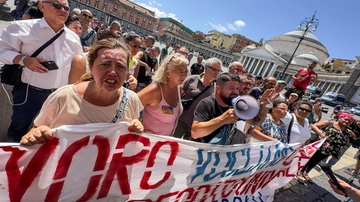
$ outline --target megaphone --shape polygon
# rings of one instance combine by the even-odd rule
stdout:
[[[243,95],[232,99],[232,105],[234,109],[235,113],[240,119],[244,120],[248,120],[252,119],[258,114],[259,110],[259,106],[257,100],[253,97],[249,95]]]

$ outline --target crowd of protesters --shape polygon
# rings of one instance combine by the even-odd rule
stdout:
[[[340,158],[346,148],[350,147],[353,139],[359,135],[359,125],[349,113],[338,114],[338,121],[322,120],[321,100],[315,100],[314,104],[300,99],[310,81],[317,85],[316,62],[310,62],[308,68],[302,68],[293,75],[294,82],[286,92],[287,83],[272,76],[264,78],[247,74],[241,62],[234,62],[229,65],[228,72],[222,72],[222,61],[217,58],[208,58],[205,62],[202,56],[197,56],[197,62],[190,66],[189,62],[194,55],[185,47],[168,43],[164,49],[154,46],[155,38],[149,35],[143,39],[134,32],[124,33],[119,22],[114,21],[109,25],[98,21],[88,9],[70,11],[67,0],[40,1],[21,17],[29,20],[11,22],[0,38],[0,62],[7,64],[19,64],[25,67],[22,74],[22,83],[14,86],[12,93],[14,102],[13,113],[7,135],[8,141],[31,145],[44,142],[52,136],[50,129],[66,124],[105,123],[129,121],[131,130],[139,133],[144,132],[170,136],[208,144],[225,145],[277,140],[285,144],[292,143],[308,144],[313,136],[327,139],[302,170],[298,172],[297,177],[300,182],[312,182],[308,174],[315,165],[330,156]],[[253,97],[259,108],[258,114],[253,118],[246,121],[246,127],[239,129],[235,125],[242,117],[238,116],[232,106],[232,99],[244,95]],[[61,35],[36,57],[31,57],[32,53],[43,43],[57,35]],[[53,61],[58,65],[58,70],[49,70],[41,63],[46,61]],[[33,10],[41,10],[41,15],[37,14],[32,17]],[[360,163],[353,171],[359,172]]]

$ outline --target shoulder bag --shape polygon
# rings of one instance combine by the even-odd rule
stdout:
[[[22,84],[21,78],[22,70],[23,66],[22,66],[18,64],[5,64],[5,65],[1,67],[0,71],[1,79],[1,83],[7,84],[10,85],[18,85]],[[30,57],[35,57],[41,52],[54,41],[65,31],[63,30],[61,30],[61,31],[44,44],[33,53]]]
[[[183,109],[186,110],[191,106],[192,102],[198,98],[200,96],[206,91],[210,88],[211,85],[209,85],[205,88],[199,93],[192,98],[188,99],[181,99],[181,102],[183,106]]]

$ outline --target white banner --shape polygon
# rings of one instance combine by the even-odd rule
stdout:
[[[0,147],[0,200],[13,202],[24,201],[136,201],[150,202],[155,201],[200,201],[223,202],[259,201],[272,201],[274,191],[288,183],[305,164],[322,142],[317,142],[303,148],[298,144],[288,145],[273,141],[261,143],[226,146],[221,146],[192,142],[164,136],[145,134],[140,135],[132,134],[127,131],[128,126],[124,123],[118,124],[92,124],[69,126],[63,126],[53,130],[55,137],[44,144],[30,147],[4,144]]]

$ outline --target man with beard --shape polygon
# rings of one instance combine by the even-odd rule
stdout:
[[[285,98],[286,96],[288,98],[291,93],[295,93],[298,94],[298,100],[300,100],[304,94],[308,86],[310,83],[312,79],[315,87],[318,83],[318,76],[314,69],[317,65],[317,61],[313,61],[309,63],[307,68],[300,68],[293,76],[294,81],[290,88],[289,89],[285,94]]]
[[[233,74],[227,72],[219,75],[217,79],[215,90],[215,95],[210,96],[200,101],[197,106],[194,113],[194,119],[191,130],[191,134],[194,141],[214,144],[225,145],[230,144],[230,135],[234,128],[234,124],[241,118],[236,115],[234,109],[232,109],[232,99],[239,96],[240,82],[240,78]],[[264,107],[260,107],[264,110],[260,110],[257,116],[252,119],[247,121],[250,125],[260,125],[265,119],[267,109]],[[268,90],[263,96],[263,100],[266,100],[270,94]],[[261,105],[265,105],[268,103],[261,101]]]
[[[241,80],[240,84],[239,95],[249,95],[252,90],[252,89],[254,85],[254,78],[251,74],[247,74],[245,75],[240,75]]]
[[[277,82],[276,78],[272,76],[268,76],[264,81],[262,86],[260,87],[254,87],[250,93],[250,95],[254,97],[254,98],[259,100],[263,93],[267,90],[275,87],[277,83]]]

